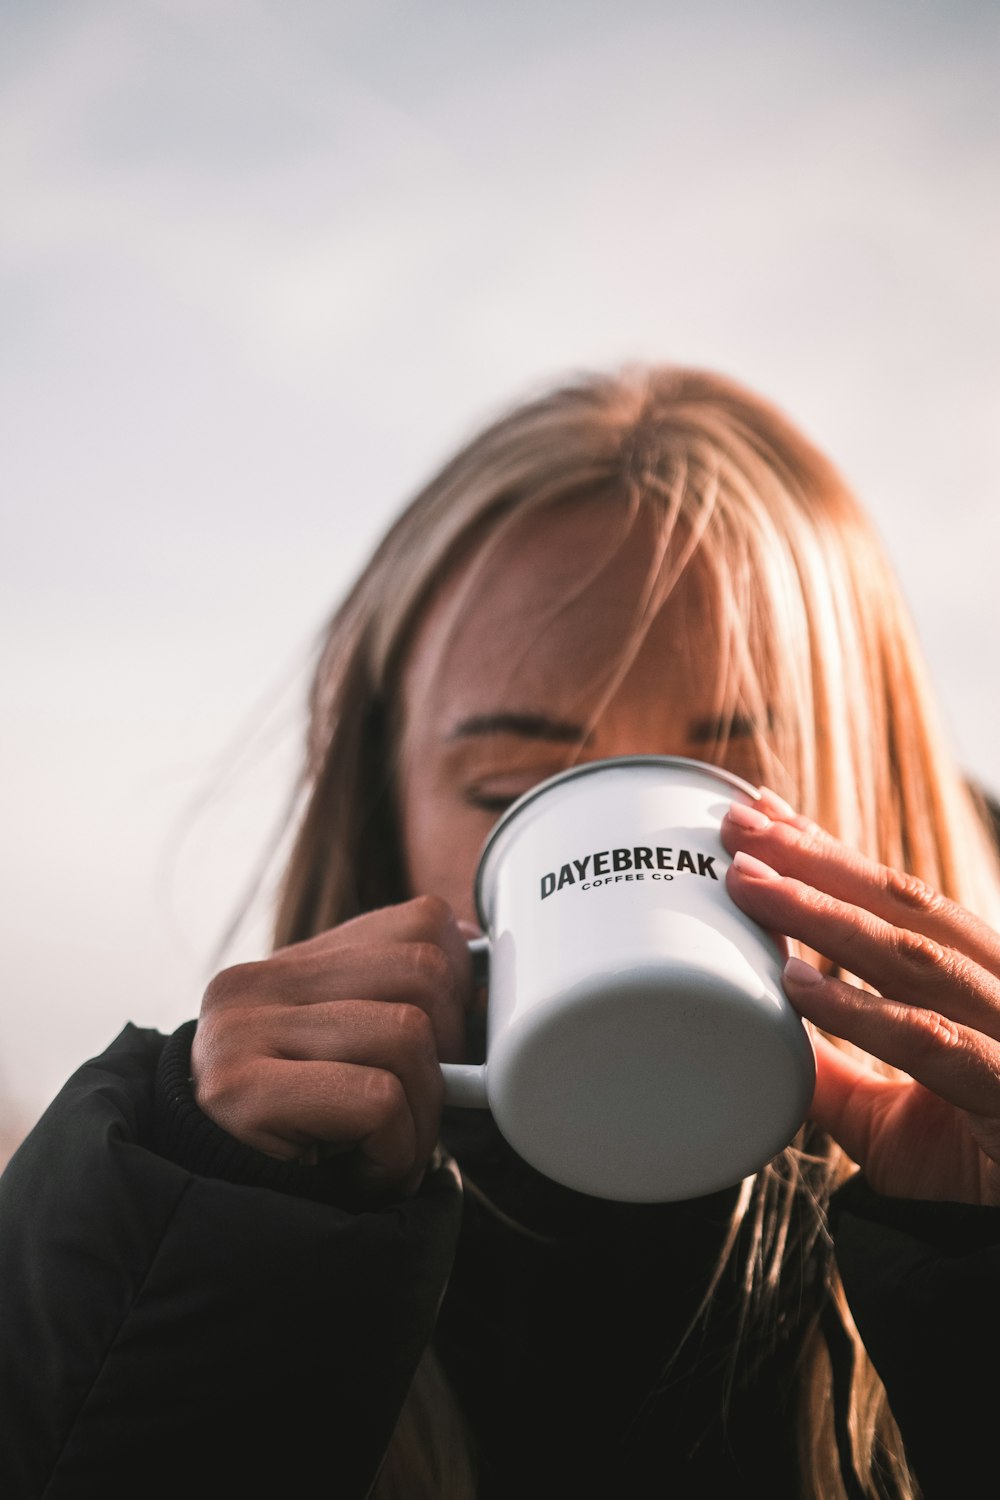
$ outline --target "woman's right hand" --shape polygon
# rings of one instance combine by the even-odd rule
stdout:
[[[314,938],[276,951],[267,960],[236,965],[215,976],[205,994],[192,1050],[195,1097],[200,1108],[226,1132],[254,1148],[284,1161],[307,1156],[315,1146],[350,1155],[351,1175],[359,1188],[374,1193],[417,1190],[438,1138],[444,1086],[438,1060],[462,1061],[465,1047],[465,1016],[473,996],[472,964],[466,938],[447,904],[435,897],[421,896],[402,904],[366,913]]]

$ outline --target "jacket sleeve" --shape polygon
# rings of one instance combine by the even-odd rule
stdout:
[[[177,1095],[158,1122],[155,1078],[169,1050],[159,1034],[129,1026],[107,1052],[76,1072],[11,1161],[0,1185],[0,1492],[14,1500],[101,1497],[335,1494],[348,1500],[368,1494],[413,1373],[429,1338],[453,1257],[461,1210],[460,1188],[449,1166],[437,1166],[414,1198],[366,1210],[323,1199],[341,1194],[335,1175],[308,1168],[285,1169],[233,1142]],[[181,1139],[176,1160],[151,1146],[163,1133]],[[182,1058],[189,1049],[193,1024],[172,1048]],[[201,1152],[201,1171],[184,1159]]]
[[[921,1202],[881,1197],[858,1175],[835,1195],[831,1216],[837,1262],[851,1310],[867,1350],[882,1380],[925,1500],[953,1500],[957,1497],[1000,1493],[1000,1458],[995,1435],[1000,1401],[1000,1208],[945,1202]]]

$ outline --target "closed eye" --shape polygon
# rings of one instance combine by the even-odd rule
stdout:
[[[470,788],[464,795],[464,799],[468,805],[489,813],[496,814],[502,813],[516,801],[524,793],[496,793],[480,792]]]

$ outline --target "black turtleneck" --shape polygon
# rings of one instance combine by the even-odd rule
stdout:
[[[469,1424],[480,1472],[480,1500],[571,1495],[730,1495],[757,1481],[771,1497],[799,1496],[795,1451],[795,1366],[806,1321],[814,1315],[820,1292],[802,1277],[773,1313],[767,1334],[760,1329],[739,1341],[740,1298],[734,1269],[724,1273],[706,1318],[697,1316],[727,1231],[736,1188],[691,1202],[658,1205],[614,1204],[561,1188],[531,1169],[507,1146],[488,1113],[452,1109],[445,1114],[444,1141],[460,1165],[466,1188],[459,1248],[438,1322],[435,1346]]]

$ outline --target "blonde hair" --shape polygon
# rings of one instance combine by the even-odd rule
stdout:
[[[281,894],[275,934],[278,945],[300,940],[358,913],[407,897],[399,852],[393,775],[400,668],[422,610],[460,563],[468,570],[456,610],[506,536],[529,515],[552,506],[602,500],[617,527],[648,515],[658,539],[632,637],[621,644],[624,663],[685,569],[696,560],[717,624],[717,719],[750,721],[761,778],[827,829],[874,858],[910,872],[993,921],[1000,915],[1000,875],[981,809],[956,768],[935,714],[905,606],[872,527],[834,467],[774,407],[729,380],[700,371],[644,367],[582,378],[522,403],[478,434],[429,482],[391,528],[328,629],[314,676],[301,819]],[[897,1497],[916,1494],[883,1390],[856,1333],[830,1255],[823,1215],[832,1190],[855,1169],[835,1144],[808,1126],[783,1154],[743,1186],[709,1297],[738,1242],[750,1246],[742,1266],[743,1330],[762,1330],[774,1319],[783,1267],[792,1253],[821,1255],[827,1268],[826,1308],[855,1349],[847,1422],[851,1461],[865,1493],[880,1494],[878,1475],[889,1475]],[[379,1495],[472,1495],[472,1471],[461,1454],[451,1397],[427,1357],[380,1480]],[[800,1449],[804,1494],[826,1500],[843,1494],[842,1462],[832,1422],[830,1328],[817,1317],[805,1339]],[[704,758],[725,759],[725,730]],[[804,1203],[806,1228],[791,1228]]]

